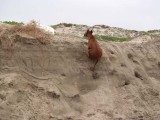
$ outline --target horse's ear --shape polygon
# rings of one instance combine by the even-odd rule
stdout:
[[[92,33],[93,33],[93,30],[89,31]]]

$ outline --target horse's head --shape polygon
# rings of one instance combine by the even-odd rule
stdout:
[[[90,37],[92,35],[93,31],[91,30],[90,32],[89,28],[84,34],[85,37]]]

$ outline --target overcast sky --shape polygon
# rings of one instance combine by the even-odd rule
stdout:
[[[159,29],[160,29],[160,0],[0,0],[0,21],[18,21],[27,22],[34,19],[42,24],[49,25],[60,23],[62,22],[73,23],[92,25],[99,24],[103,24],[115,27],[120,27],[128,29],[142,30]]]

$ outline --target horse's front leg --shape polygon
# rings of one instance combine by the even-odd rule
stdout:
[[[89,51],[87,49],[86,54],[88,58],[89,56]]]
[[[84,52],[83,53],[88,56],[86,57],[89,57],[89,49],[88,45],[84,47],[86,47],[86,48]],[[87,47],[88,47],[88,48],[87,49]]]

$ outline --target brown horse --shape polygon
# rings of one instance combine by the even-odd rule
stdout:
[[[89,28],[85,33],[84,36],[88,38],[88,45],[87,43],[88,47],[88,51],[86,53],[89,58],[96,60],[95,64],[94,65],[92,69],[92,67],[90,68],[93,72],[95,69],[95,67],[98,62],[100,59],[102,55],[102,50],[95,38],[92,34],[93,33],[92,29],[90,32]]]

